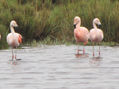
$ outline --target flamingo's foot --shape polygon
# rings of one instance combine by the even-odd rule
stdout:
[[[14,58],[14,55],[12,55],[12,62]]]
[[[93,53],[93,58],[95,55],[93,51]]]
[[[16,61],[12,61],[11,64],[16,65],[18,63]]]
[[[15,61],[16,59],[16,54],[15,56]]]
[[[99,52],[99,57],[100,55],[100,50]]]
[[[78,48],[77,53],[78,55],[80,51],[83,51],[79,49]]]
[[[85,54],[85,50],[83,48],[83,54]]]
[[[80,50],[78,48],[77,53],[78,55]]]
[[[79,55],[79,52],[77,52],[76,55]]]

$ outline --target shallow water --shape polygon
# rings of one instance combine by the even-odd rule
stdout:
[[[11,64],[11,50],[0,50],[0,89],[119,89],[119,47],[106,47],[102,46],[101,49],[101,57],[98,57],[98,47],[95,47],[97,57],[92,57],[92,47],[90,46],[85,47],[86,49],[86,55],[76,55],[76,46],[68,46],[60,45],[62,46],[56,45],[58,46],[51,46],[29,47],[23,47],[23,49],[17,49],[18,58],[23,59],[19,61],[18,60],[16,65]],[[81,50],[82,46],[80,46]]]

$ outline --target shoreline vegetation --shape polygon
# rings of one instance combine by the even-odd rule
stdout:
[[[76,44],[75,41],[73,34],[73,20],[75,16],[80,16],[82,21],[82,26],[88,27],[89,31],[92,27],[92,22],[95,17],[98,17],[101,21],[102,25],[101,29],[103,30],[104,34],[104,39],[101,45],[108,45],[110,46],[119,45],[119,0],[0,0],[0,34],[2,35],[2,39],[0,41],[0,49],[8,48],[8,46],[6,42],[6,35],[10,32],[9,25],[10,21],[14,19],[18,23],[19,27],[14,30],[19,33],[23,36],[23,45],[27,45],[28,44],[32,46],[34,46],[40,44],[46,44],[51,45],[64,44],[68,45],[72,44]],[[89,42],[88,45],[91,45],[91,42]]]
[[[22,45],[26,46],[30,46],[35,47],[42,45],[64,45],[68,46],[73,45],[83,45],[83,43],[76,44],[75,40],[74,42],[68,42],[64,40],[60,41],[62,40],[52,40],[49,38],[47,38],[41,41],[38,41],[34,40],[31,42],[27,42],[24,44]],[[113,46],[111,47],[115,46],[119,46],[119,43],[115,42],[104,42],[104,41],[100,43],[100,47],[101,46]],[[89,40],[86,46],[92,46],[92,42],[90,41]],[[98,46],[99,44],[94,44]]]

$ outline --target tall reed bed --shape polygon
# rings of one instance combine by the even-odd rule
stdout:
[[[114,41],[115,42],[119,42],[119,1],[117,0],[59,0],[55,0],[52,2],[53,0],[1,0],[0,3],[0,34],[2,34],[2,39],[0,42],[0,48],[4,48],[7,47],[6,42],[6,35],[10,32],[9,29],[9,24],[12,19],[15,19],[19,25],[19,28],[15,30],[23,35],[24,44],[26,42],[30,42],[34,40],[39,41],[44,40],[48,38],[53,41],[71,42],[72,43],[76,41],[74,41],[73,32],[73,18],[76,16],[80,16],[82,21],[82,26],[88,27],[89,31],[92,27],[92,20],[96,17],[97,17],[101,20],[102,24],[102,28],[101,28],[104,32],[104,37],[105,35],[104,41],[106,42],[110,42]]]

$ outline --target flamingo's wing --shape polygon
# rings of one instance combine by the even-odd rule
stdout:
[[[89,34],[90,34],[89,40],[90,39],[92,41],[96,38],[96,34],[95,29],[91,29]]]
[[[21,43],[22,43],[22,37],[19,33],[18,35],[18,42]]]
[[[99,41],[102,41],[104,37],[103,31],[100,29],[99,30],[99,35],[100,33]]]

